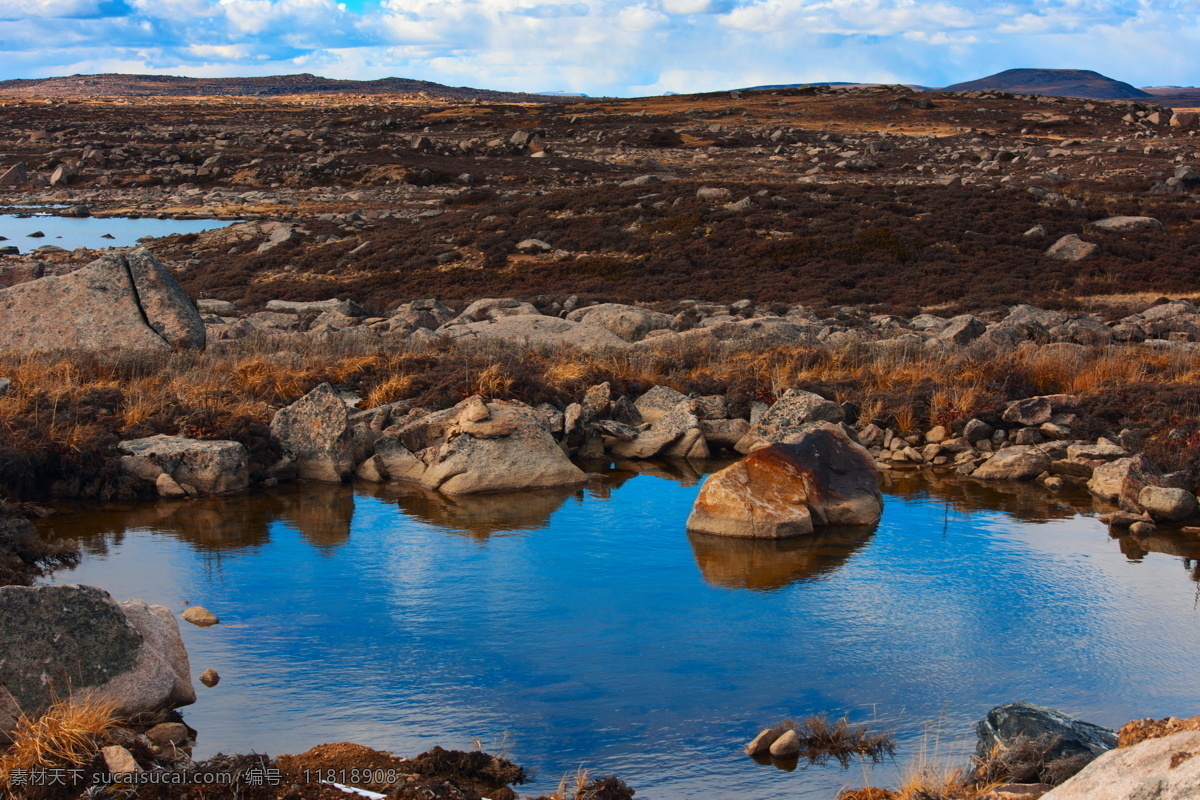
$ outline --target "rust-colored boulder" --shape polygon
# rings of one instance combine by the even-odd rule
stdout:
[[[687,523],[688,530],[721,535],[754,538],[781,538],[811,534],[817,527],[872,525],[882,514],[882,500],[874,461],[866,450],[851,440],[838,426],[816,422],[789,437],[787,442],[757,449],[734,464],[708,477],[699,494]]]

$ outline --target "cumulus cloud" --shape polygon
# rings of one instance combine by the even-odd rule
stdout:
[[[1200,50],[1196,0],[1011,0],[995,5],[969,0],[473,0],[0,0],[0,78],[29,77],[92,71],[120,71],[210,75],[258,75],[306,71],[337,77],[370,79],[392,75],[489,88],[532,91],[559,89],[602,95],[727,89],[750,85],[836,80],[904,82],[943,85],[1018,66],[1090,68],[1139,85],[1200,83],[1192,53]]]

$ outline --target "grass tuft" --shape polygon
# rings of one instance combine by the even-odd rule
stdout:
[[[102,745],[108,732],[119,725],[115,703],[91,698],[76,698],[57,701],[40,715],[21,715],[11,736],[12,742],[0,758],[0,787],[11,787],[11,778],[16,770],[28,771],[80,767],[91,762]]]

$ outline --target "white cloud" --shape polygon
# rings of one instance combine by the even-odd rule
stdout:
[[[336,0],[0,0],[0,78],[121,70],[200,75],[259,75],[304,70],[337,77],[370,79],[392,75],[489,88],[520,90],[563,89],[601,95],[726,89],[749,85],[827,80],[894,81],[944,85],[1014,67],[1073,67],[1093,69],[1137,85],[1200,83],[1194,52],[1200,51],[1197,0],[1015,0],[993,5],[970,0],[461,0],[375,0],[349,8]]]
[[[0,0],[0,19],[18,19],[29,17],[66,18],[97,15],[100,9],[99,0]]]
[[[709,14],[726,13],[734,6],[730,0],[662,0],[661,8],[665,13],[675,15]]]

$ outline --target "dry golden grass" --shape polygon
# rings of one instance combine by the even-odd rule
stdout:
[[[12,736],[12,743],[0,757],[0,787],[8,787],[14,771],[21,770],[27,771],[77,767],[87,764],[95,755],[108,731],[116,727],[120,720],[115,714],[116,705],[110,702],[84,698],[74,700],[59,700],[38,717],[22,715]]]
[[[167,432],[199,413],[269,422],[274,410],[295,400],[325,381],[357,390],[366,408],[409,398],[427,407],[443,407],[469,395],[562,403],[578,401],[589,386],[608,380],[616,392],[633,396],[659,383],[687,393],[727,393],[731,400],[771,402],[789,389],[807,389],[862,405],[862,419],[883,419],[907,434],[993,410],[1007,400],[1036,394],[1067,393],[1102,396],[1133,384],[1172,386],[1200,385],[1200,357],[1186,352],[1164,352],[1141,346],[1025,348],[1007,352],[968,349],[944,353],[854,345],[837,348],[803,347],[731,350],[714,347],[672,347],[589,353],[567,347],[539,348],[492,342],[459,345],[317,341],[299,335],[226,343],[222,350],[202,353],[121,353],[0,357],[0,374],[12,378],[14,387],[0,401],[0,436],[24,451],[52,445],[70,450],[84,447],[92,424],[118,432],[136,426]],[[106,417],[83,419],[77,411],[105,394],[119,398]]]
[[[471,394],[477,394],[487,398],[498,398],[506,396],[512,389],[515,382],[514,378],[507,374],[503,367],[499,364],[490,364],[471,379]]]
[[[370,409],[409,398],[416,383],[413,375],[392,375],[376,386],[367,393],[359,407],[363,409]]]

